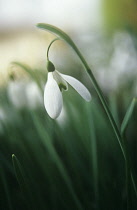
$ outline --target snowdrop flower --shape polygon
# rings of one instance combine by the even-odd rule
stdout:
[[[10,80],[7,87],[7,93],[9,98],[11,102],[16,108],[21,109],[25,107],[26,107],[26,99],[27,101],[26,96],[25,91],[24,91],[26,87],[26,82],[23,80],[19,81],[21,80]]]
[[[43,102],[43,98],[41,94],[40,90],[37,84],[35,83],[37,82],[29,82],[26,87],[26,92],[27,104],[30,109],[35,109],[42,106]]]
[[[62,109],[63,103],[62,94],[62,90],[68,90],[68,84],[70,84],[86,101],[90,101],[91,100],[91,96],[89,92],[85,86],[79,81],[73,77],[72,77],[68,75],[62,74],[56,70],[52,62],[48,61],[47,65],[48,75],[47,84],[46,82],[44,93],[44,102],[45,108],[47,112],[51,118],[56,119],[60,114]]]
[[[42,99],[41,93],[38,87],[35,82],[29,82],[25,80],[14,79],[13,76],[15,75],[10,75],[10,79],[7,87],[7,91],[8,97],[10,101],[17,109],[21,109],[26,108],[34,109],[41,106],[43,104]]]

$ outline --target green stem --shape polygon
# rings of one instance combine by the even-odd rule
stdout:
[[[108,106],[105,99],[99,86],[96,81],[96,80],[91,71],[87,73],[89,74],[91,81],[92,79],[92,82],[97,93],[103,106],[106,113],[108,117],[112,127],[114,131],[116,136],[121,149],[125,160],[126,160],[125,151],[124,151],[122,139],[119,131],[115,122]]]
[[[48,47],[47,52],[47,59],[49,62],[49,50],[51,46],[55,41],[59,40],[59,38],[56,38],[52,40]]]
[[[125,160],[126,162],[126,157],[123,144],[121,135],[119,130],[112,115],[110,110],[107,104],[100,87],[99,86],[93,74],[86,61],[74,43],[73,44],[73,48],[76,52],[81,60],[89,76],[96,91],[106,113],[113,129],[117,138],[119,144],[123,154]]]

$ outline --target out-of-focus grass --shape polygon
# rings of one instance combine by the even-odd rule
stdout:
[[[40,106],[34,109],[23,107],[19,109],[15,108],[11,103],[9,99],[5,87],[0,92],[1,100],[1,107],[5,114],[5,117],[1,118],[0,147],[0,201],[1,209],[26,209],[57,210],[63,209],[67,210],[74,209],[125,209],[126,200],[125,193],[125,168],[122,154],[111,127],[102,108],[99,103],[98,99],[94,95],[91,103],[85,103],[73,90],[63,93],[64,101],[64,115],[61,120],[55,121],[50,119],[45,111],[44,106]],[[117,93],[110,97],[107,96],[113,114],[118,124],[121,124],[125,112],[130,102],[124,93]],[[134,167],[135,172],[137,172],[136,163],[136,124],[135,120],[137,115],[135,106],[134,113],[130,120],[129,126],[127,130],[127,136],[132,163]],[[133,189],[131,189],[131,197],[130,208],[136,209],[136,201]],[[14,153],[13,159],[14,167],[13,167],[11,157]]]

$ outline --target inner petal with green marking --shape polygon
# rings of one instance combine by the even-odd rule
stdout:
[[[53,77],[56,81],[61,91],[65,90],[66,92],[68,89],[68,85],[66,81],[60,76],[57,70],[56,69],[53,73]]]

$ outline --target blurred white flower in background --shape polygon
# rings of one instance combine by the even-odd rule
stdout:
[[[26,86],[26,82],[21,80],[13,80],[9,81],[7,88],[7,92],[9,99],[13,105],[17,108],[21,108],[26,107],[27,101],[25,90]]]
[[[114,33],[114,36],[109,40],[102,40],[102,38],[98,38],[96,39],[94,38],[90,40],[92,47],[93,48],[88,49],[88,54],[90,54],[89,61],[90,65],[95,67],[94,71],[103,89],[107,92],[113,90],[118,90],[120,86],[121,86],[129,80],[133,78],[136,78],[137,64],[137,50],[136,52],[134,41],[132,36],[126,32],[121,32]],[[98,42],[101,45],[98,47]]]
[[[9,83],[7,88],[7,92],[9,99],[14,106],[19,109],[26,108],[26,107],[29,108],[34,109],[38,107],[42,106],[43,101],[41,93],[39,89],[39,88],[35,82],[30,82],[22,80],[11,80]]]
[[[38,86],[35,82],[30,82],[26,87],[26,94],[28,106],[33,109],[34,109],[41,106],[42,108],[43,102],[43,97],[40,90]]]

